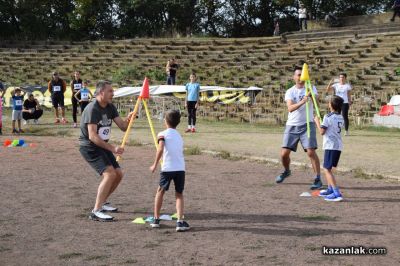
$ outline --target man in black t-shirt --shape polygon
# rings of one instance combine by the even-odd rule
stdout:
[[[60,123],[59,114],[59,107],[61,110],[61,118],[62,116],[61,122],[64,124],[68,122],[65,118],[64,96],[64,94],[66,90],[66,85],[65,81],[60,78],[58,72],[53,72],[52,77],[52,78],[48,83],[48,91],[50,92],[51,96],[52,104],[55,110],[55,119],[56,117],[55,123]]]
[[[125,150],[121,147],[112,145],[107,141],[110,139],[113,120],[122,131],[126,131],[128,127],[130,118],[132,114],[131,112],[125,120],[120,117],[116,108],[112,103],[114,93],[110,82],[106,81],[99,81],[96,86],[95,100],[89,103],[83,112],[80,124],[81,133],[79,138],[80,152],[83,157],[96,172],[103,177],[103,178],[98,188],[95,206],[88,218],[99,221],[112,221],[113,217],[103,212],[116,212],[117,208],[112,207],[106,201],[111,194],[118,186],[123,176],[122,172],[114,154],[121,155]]]
[[[34,123],[37,124],[38,124],[38,119],[43,115],[43,111],[40,106],[39,102],[35,99],[33,94],[31,93],[28,94],[28,99],[25,100],[23,104],[23,108],[22,113],[23,118],[26,122],[29,120],[34,119]]]
[[[175,61],[175,59],[171,59],[167,65],[167,74],[168,72],[167,83],[169,85],[175,85],[176,80],[176,76],[177,70],[179,66],[178,65]]]

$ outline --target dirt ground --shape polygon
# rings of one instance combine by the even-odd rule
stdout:
[[[346,201],[335,203],[326,202],[317,197],[298,197],[301,193],[307,191],[311,181],[311,171],[303,168],[295,169],[293,175],[280,185],[274,184],[274,178],[281,170],[275,166],[245,161],[232,161],[205,155],[186,155],[187,173],[185,196],[185,217],[193,229],[183,233],[176,233],[174,222],[164,222],[159,230],[132,223],[133,218],[151,215],[158,175],[152,177],[148,170],[154,155],[153,147],[133,146],[128,147],[122,165],[126,174],[120,186],[110,199],[114,205],[120,208],[120,212],[115,214],[116,221],[108,223],[90,221],[87,217],[94,203],[97,186],[100,180],[79,154],[77,140],[70,138],[40,137],[29,136],[24,139],[29,143],[37,143],[37,147],[15,148],[0,147],[0,203],[0,265],[255,265],[399,265],[400,261],[400,203],[400,183],[396,181],[357,179],[347,174],[338,178]],[[387,254],[378,256],[322,256],[323,245],[333,247],[363,246],[387,248]],[[162,213],[171,214],[175,212],[173,191],[169,191],[166,195]],[[1,144],[6,137],[0,137]]]

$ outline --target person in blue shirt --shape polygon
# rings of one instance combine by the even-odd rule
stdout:
[[[22,114],[23,104],[23,100],[25,92],[25,91],[18,87],[17,87],[11,91],[13,107],[12,114],[12,126],[13,130],[12,132],[13,134],[24,133],[24,132],[21,127]],[[18,121],[18,128],[19,130],[16,129],[16,121]]]
[[[184,131],[187,132],[192,132],[192,133],[196,132],[195,126],[196,124],[196,111],[199,106],[199,101],[200,87],[199,83],[196,82],[197,77],[195,73],[190,74],[190,82],[186,84],[186,88],[185,88],[187,95],[186,94],[185,106],[188,110],[188,128]]]
[[[88,82],[86,81],[84,82],[83,83],[83,87],[76,92],[74,96],[77,101],[80,105],[81,109],[81,112],[82,114],[85,108],[89,103],[94,96],[93,95],[89,89],[87,88],[88,84]]]

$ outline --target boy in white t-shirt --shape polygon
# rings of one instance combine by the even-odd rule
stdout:
[[[349,136],[349,121],[348,114],[351,103],[352,105],[351,96],[351,92],[352,88],[350,84],[346,82],[347,77],[347,73],[341,73],[339,76],[339,83],[336,83],[331,86],[328,86],[327,91],[328,92],[332,90],[333,90],[335,94],[343,99],[343,105],[341,111],[342,115],[344,119],[344,125],[346,132],[345,131],[345,136]]]
[[[345,121],[340,113],[343,103],[343,99],[338,96],[333,96],[329,103],[330,113],[324,116],[322,124],[320,124],[319,118],[315,118],[315,122],[318,128],[320,133],[323,137],[324,161],[323,168],[324,166],[327,181],[328,185],[328,189],[320,192],[320,196],[324,196],[326,201],[340,201],[343,199],[336,182],[335,177],[332,172],[332,168],[335,167],[336,168],[338,164],[343,146],[341,136],[341,130]]]
[[[150,168],[151,173],[155,171],[160,160],[163,156],[160,177],[159,186],[156,192],[154,210],[154,219],[150,225],[153,228],[160,228],[160,212],[165,191],[168,191],[171,182],[173,179],[175,185],[176,207],[178,219],[176,227],[176,231],[180,232],[189,230],[190,228],[189,224],[185,221],[183,219],[184,202],[183,193],[185,182],[185,163],[183,153],[183,140],[176,128],[180,122],[181,115],[179,111],[175,110],[171,110],[166,113],[165,118],[165,126],[168,128],[158,134],[158,147],[154,163]]]

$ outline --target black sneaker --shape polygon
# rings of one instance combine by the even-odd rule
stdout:
[[[151,227],[154,228],[159,228],[160,226],[160,219],[155,219],[157,218],[153,219],[153,220],[150,224]]]
[[[18,131],[15,129],[13,129],[12,134],[18,134]]]
[[[111,216],[104,213],[103,212],[102,210],[97,210],[99,211],[92,210],[91,214],[89,215],[89,219],[96,221],[102,221],[104,222],[113,221],[114,217]]]
[[[181,232],[189,230],[190,228],[189,224],[185,221],[181,221],[183,222],[177,222],[176,230],[177,232]]]

